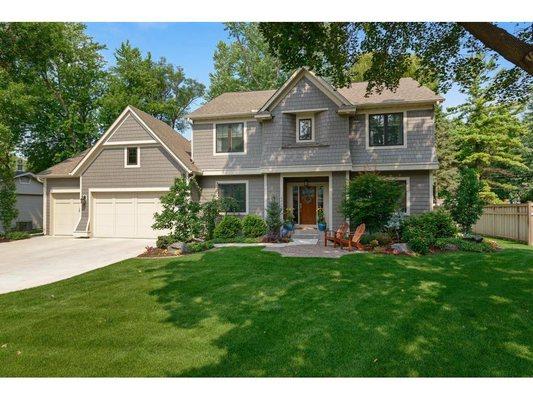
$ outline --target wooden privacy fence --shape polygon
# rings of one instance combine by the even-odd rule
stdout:
[[[533,202],[519,204],[506,204],[485,206],[483,214],[473,228],[473,232],[483,235],[509,239],[524,242],[529,245],[533,245]]]

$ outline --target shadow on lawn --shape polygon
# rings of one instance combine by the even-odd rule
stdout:
[[[451,254],[418,258],[367,255],[351,255],[337,260],[282,258],[278,255],[248,248],[209,252],[195,262],[185,258],[173,261],[160,270],[163,286],[152,293],[169,313],[167,322],[183,329],[196,328],[209,318],[234,327],[214,340],[213,345],[226,351],[218,362],[182,372],[168,371],[168,375],[193,376],[511,376],[532,374],[530,301],[532,292],[531,281],[532,272],[527,266],[533,252],[514,250],[490,255],[468,254]]]

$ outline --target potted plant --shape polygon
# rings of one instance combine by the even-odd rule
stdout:
[[[284,224],[283,226],[289,231],[293,231],[294,229],[294,222],[295,218],[294,216],[293,209],[291,208],[287,208],[285,211],[285,219]]]
[[[322,208],[318,208],[317,213],[317,224],[319,231],[325,231],[327,227],[327,225],[325,219],[324,211]]]

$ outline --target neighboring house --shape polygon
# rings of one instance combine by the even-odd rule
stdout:
[[[298,224],[316,224],[316,208],[323,208],[329,225],[335,227],[345,220],[340,210],[346,182],[356,174],[366,171],[376,171],[405,185],[405,196],[399,200],[407,213],[419,213],[432,209],[432,171],[438,168],[435,149],[434,126],[434,105],[444,99],[410,78],[401,79],[398,90],[366,95],[366,83],[355,83],[350,87],[336,90],[324,80],[305,69],[299,69],[278,90],[226,93],[213,99],[188,116],[192,123],[192,141],[188,141],[161,121],[133,107],[127,107],[94,147],[39,174],[45,181],[45,229],[47,234],[104,237],[155,237],[158,233],[151,229],[153,213],[159,209],[159,196],[166,191],[177,176],[195,176],[202,190],[201,201],[207,201],[216,196],[230,196],[237,199],[239,206],[238,214],[255,213],[263,216],[269,199],[276,198],[284,208],[293,208]]]
[[[24,164],[17,163],[17,170],[15,178],[17,199],[16,204],[16,208],[18,211],[18,216],[13,222],[14,227],[19,230],[41,229],[43,222],[43,184],[38,180],[37,176],[30,172],[24,172]],[[4,230],[0,222],[0,231]]]

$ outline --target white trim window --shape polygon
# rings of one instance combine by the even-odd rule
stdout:
[[[217,123],[213,124],[214,148],[214,155],[233,154],[246,154],[246,122],[229,122],[227,123]]]
[[[392,112],[390,113],[368,114],[367,119],[367,146],[371,148],[399,148],[406,147],[405,122],[405,112]]]
[[[27,185],[31,183],[31,178],[28,176],[23,176],[18,178],[19,179],[19,183]]]
[[[234,199],[234,209],[229,211],[229,213],[234,214],[247,214],[249,211],[249,200],[248,181],[218,181],[217,184],[217,190],[219,199],[230,198]]]
[[[407,214],[410,214],[410,177],[394,177],[390,179],[397,181],[401,185],[403,192],[401,196],[398,200],[399,207],[399,211],[401,211]]]
[[[24,172],[24,160],[19,158],[18,160],[17,158],[17,172]]]
[[[314,116],[301,116],[296,118],[296,142],[300,143],[313,142],[315,141],[315,137]]]
[[[125,147],[124,150],[124,167],[127,168],[139,168],[140,166],[140,147],[136,146],[134,147]]]

